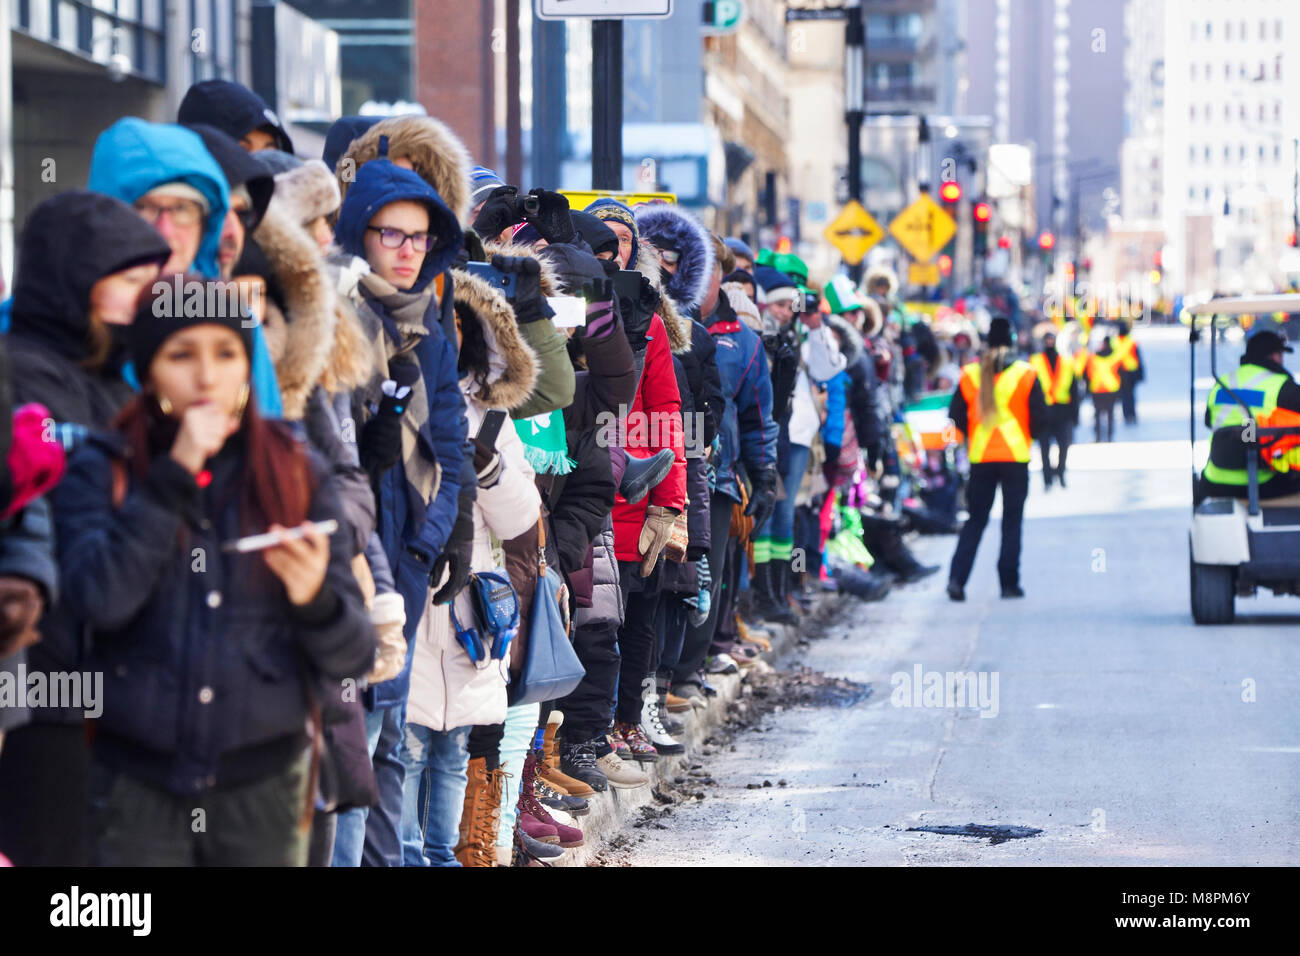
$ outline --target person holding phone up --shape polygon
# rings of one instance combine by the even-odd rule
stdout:
[[[90,670],[104,674],[102,713],[93,723],[90,823],[92,861],[98,865],[302,865],[305,861],[315,765],[308,727],[321,693],[340,693],[370,669],[377,642],[350,566],[346,535],[324,536],[310,524],[342,517],[325,467],[280,424],[262,419],[250,394],[251,328],[227,306],[236,300],[224,283],[212,282],[200,315],[192,315],[167,291],[144,301],[131,328],[131,353],[143,390],[115,420],[117,442],[93,441],[74,455],[53,500],[66,607],[86,627]],[[303,527],[302,537],[252,553],[223,552],[222,545],[239,537]]]

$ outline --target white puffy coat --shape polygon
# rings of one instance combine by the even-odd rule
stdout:
[[[507,707],[508,658],[478,669],[454,638],[448,605],[433,606],[431,592],[416,633],[406,720],[440,731],[469,725],[503,723]],[[476,277],[454,272],[455,294],[458,307],[466,304],[479,319],[489,346],[491,370],[484,386],[467,376],[460,381],[466,400],[469,435],[477,433],[488,408],[514,408],[528,397],[536,378],[536,357],[518,335],[512,311],[502,296]],[[503,423],[495,446],[504,463],[499,479],[491,488],[479,488],[473,511],[474,528],[471,567],[475,571],[487,571],[505,564],[493,556],[492,537],[500,541],[518,537],[537,523],[541,505],[533,474],[512,421]],[[463,627],[473,621],[468,587],[455,598],[456,613]],[[458,308],[464,322],[466,310]]]

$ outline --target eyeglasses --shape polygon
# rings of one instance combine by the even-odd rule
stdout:
[[[198,224],[202,218],[202,209],[199,204],[189,200],[183,200],[171,205],[160,205],[150,201],[137,202],[134,207],[144,220],[152,225],[156,225],[165,214],[174,225],[180,227],[189,227]]]
[[[680,251],[667,249],[659,249],[659,256],[664,263],[668,265],[674,265],[679,262],[681,255]]]
[[[367,230],[378,232],[380,236],[380,241],[383,246],[390,249],[400,249],[407,240],[411,241],[413,250],[422,253],[428,252],[432,246],[433,238],[428,232],[423,232],[411,234],[394,228],[367,226]]]

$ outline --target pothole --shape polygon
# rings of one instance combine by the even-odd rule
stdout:
[[[906,828],[908,832],[928,832],[943,835],[967,836],[990,840],[990,845],[997,845],[1015,839],[1023,839],[1040,835],[1041,829],[1023,826],[968,824],[963,825],[931,825]]]

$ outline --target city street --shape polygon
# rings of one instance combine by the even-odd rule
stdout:
[[[1296,733],[1296,700],[1300,693],[1300,601],[1270,595],[1238,600],[1238,623],[1228,627],[1195,627],[1188,611],[1187,347],[1182,326],[1138,333],[1149,374],[1139,393],[1141,425],[1120,430],[1112,446],[1076,445],[1070,453],[1069,488],[1043,494],[1036,463],[1025,517],[1022,580],[1028,597],[1014,603],[997,597],[995,524],[986,532],[964,606],[946,600],[943,573],[892,594],[885,603],[846,605],[825,635],[793,656],[809,668],[871,685],[871,697],[845,709],[802,709],[774,714],[734,739],[735,749],[700,759],[717,784],[704,800],[675,811],[668,829],[651,829],[629,858],[633,864],[996,865],[1272,865],[1293,863],[1300,834],[1300,740]],[[973,670],[997,676],[996,716],[982,717],[979,708],[893,706],[892,675]],[[1039,835],[1008,841],[920,832],[908,828],[971,824],[1039,828]],[[926,562],[948,564],[953,538],[928,538],[917,547]],[[1090,409],[1075,437],[1091,438]],[[1220,353],[1235,365],[1236,346]]]

